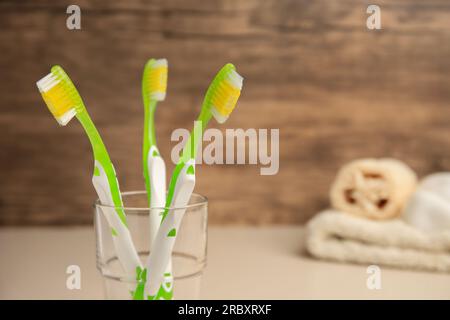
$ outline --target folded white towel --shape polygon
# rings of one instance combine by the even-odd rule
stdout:
[[[404,211],[402,216],[405,221],[418,229],[428,232],[438,232],[446,230],[450,230],[450,173],[435,173],[424,178],[415,192],[409,201]]]
[[[306,247],[309,253],[316,257],[344,262],[352,262],[362,264],[375,264],[403,268],[421,269],[445,272],[450,272],[450,232],[444,232],[432,234],[428,234],[410,226],[401,220],[373,221],[367,219],[356,217],[333,210],[327,210],[317,215],[307,224],[306,235]]]

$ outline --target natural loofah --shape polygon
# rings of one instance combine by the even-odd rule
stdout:
[[[350,162],[340,169],[331,188],[330,197],[332,206],[336,209],[347,213],[376,220],[391,219],[400,215],[407,201],[416,188],[417,182],[416,174],[407,165],[400,161],[393,159],[361,159]]]

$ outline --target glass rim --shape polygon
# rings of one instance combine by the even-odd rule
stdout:
[[[208,203],[208,198],[205,196],[194,192],[192,195],[200,198],[199,202],[180,207],[144,207],[122,206],[118,206],[101,204],[98,197],[94,202],[93,207],[95,208],[99,207],[100,208],[106,208],[119,210],[132,211],[138,211],[161,210],[175,210],[190,209],[207,205]],[[145,195],[148,193],[144,190],[135,190],[133,191],[129,191],[121,192],[121,197],[128,196],[141,195]]]

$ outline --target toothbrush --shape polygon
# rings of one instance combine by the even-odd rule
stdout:
[[[118,258],[128,277],[133,279],[139,276],[139,271],[143,268],[135,248],[129,231],[127,225],[125,213],[122,208],[123,206],[116,174],[105,146],[96,128],[89,115],[80,95],[69,77],[60,66],[53,66],[50,73],[36,83],[39,90],[47,106],[60,125],[65,126],[75,115],[82,125],[91,143],[95,160],[92,181],[95,189],[102,205],[112,206],[106,210],[102,210],[110,226],[114,245]]]
[[[146,189],[150,208],[162,208],[165,206],[166,186],[166,170],[164,161],[160,155],[156,143],[154,119],[154,115],[158,101],[163,101],[166,95],[168,68],[168,64],[166,59],[149,59],[145,65],[142,80],[142,96],[143,100],[145,117],[144,122],[143,145],[143,167]],[[161,215],[164,210],[152,209],[149,218],[149,248],[151,248],[161,222]],[[167,288],[164,295],[170,300],[172,296],[172,286],[169,280],[162,289]],[[165,273],[170,277],[171,271],[171,262],[166,269]],[[134,298],[138,299],[143,298],[143,291],[140,290],[138,295]],[[145,285],[144,278],[141,283]]]
[[[154,115],[158,101],[164,101],[166,94],[168,66],[166,58],[157,60],[152,59],[145,64],[142,80],[142,95],[143,99],[145,116],[144,123],[143,148],[143,166],[145,183],[148,197],[149,204],[151,208],[163,208],[165,204],[166,186],[166,171],[165,164],[158,150],[156,143],[154,120]],[[157,213],[150,215],[150,248],[162,220]]]
[[[195,185],[195,159],[198,146],[202,138],[203,133],[211,118],[213,117],[220,123],[224,123],[232,112],[236,104],[241,92],[243,82],[243,78],[235,71],[235,67],[231,64],[226,64],[217,74],[208,89],[203,102],[201,111],[193,130],[182,152],[180,159],[175,168],[170,183],[166,203],[166,208],[182,208],[187,206]],[[153,248],[146,264],[147,274],[147,294],[150,299],[158,299],[159,294],[158,289],[164,278],[164,271],[170,259],[176,238],[178,228],[186,209],[165,209],[162,216],[162,222],[154,242]]]

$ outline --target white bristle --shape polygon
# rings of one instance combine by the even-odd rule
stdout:
[[[230,72],[228,76],[228,80],[229,82],[240,90],[242,89],[243,83],[243,77],[236,72],[234,70]]]
[[[228,116],[225,116],[221,114],[214,108],[212,108],[211,111],[211,113],[216,120],[219,124],[223,124],[228,118]]]
[[[168,66],[168,62],[167,59],[158,59],[153,63],[152,67],[155,68],[160,67],[164,66],[162,67],[166,67]]]
[[[36,82],[36,84],[40,92],[46,92],[52,88],[54,86],[59,83],[59,80],[51,73]]]
[[[54,85],[57,83],[56,80],[52,74],[50,72],[50,74],[43,78],[39,81],[37,83],[38,87],[42,93],[48,90]]]
[[[164,93],[160,92],[152,92],[150,95],[153,100],[162,101],[166,100],[165,99],[166,95],[165,91]]]
[[[72,118],[76,116],[77,113],[75,109],[73,108],[69,110],[61,116],[57,118],[56,119],[59,124],[63,126],[65,126]]]

